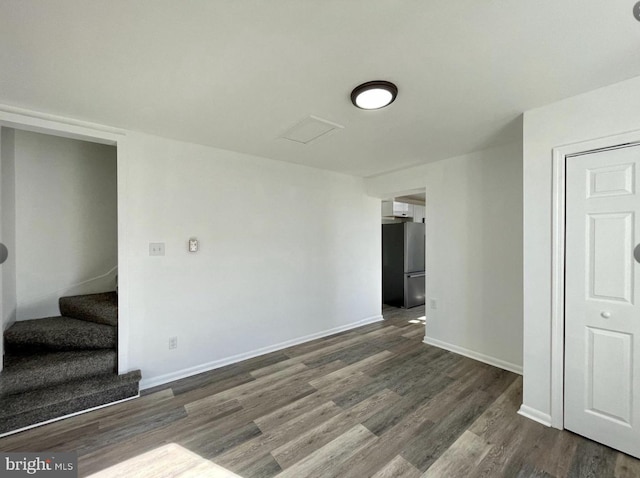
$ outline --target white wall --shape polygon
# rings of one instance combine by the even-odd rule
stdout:
[[[16,304],[15,241],[15,168],[14,145],[14,129],[1,127],[0,132],[0,240],[7,248],[9,252],[7,259],[0,267],[0,331],[6,330],[16,319]],[[2,360],[4,341],[0,339],[0,370],[2,370]]]
[[[8,248],[9,254],[5,263],[0,266],[2,282],[2,318],[5,329],[16,320],[16,263],[15,244],[16,240],[15,231],[15,154],[14,145],[15,137],[14,130],[10,128],[1,128],[0,171],[0,240]]]
[[[115,271],[102,278],[117,265],[117,201],[116,148],[109,146],[25,131],[15,130],[16,201],[16,237],[17,319],[22,320],[59,315],[58,300],[59,296],[113,290]]]
[[[135,133],[127,133],[126,157],[120,159],[122,184],[126,184],[121,211],[126,240],[121,249],[127,254],[128,270],[120,269],[121,285],[128,284],[129,336],[129,366],[143,370],[143,388],[308,336],[381,318],[380,201],[366,195],[362,179],[242,154]],[[165,257],[149,257],[149,242],[165,242]],[[201,250],[193,255],[186,250],[189,237],[199,238]],[[178,337],[178,348],[170,351],[167,345],[171,336]]]
[[[551,409],[551,292],[552,152],[553,147],[595,139],[640,129],[640,77],[633,79],[526,112],[524,118],[524,328],[525,335],[524,350],[524,391],[523,404],[541,417],[550,415]]]
[[[509,369],[519,371],[522,363],[522,147],[520,143],[503,146],[367,179],[367,189],[370,194],[380,197],[388,197],[400,191],[426,187],[427,300],[437,298],[438,310],[427,310],[426,340],[444,347],[471,355]]]

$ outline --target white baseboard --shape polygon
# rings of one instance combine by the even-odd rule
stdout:
[[[139,392],[137,395],[116,401],[94,407],[69,414],[51,419],[46,421],[41,422],[25,427],[0,434],[0,438],[1,438],[44,425],[86,413],[111,406],[121,403],[129,401],[140,397]]]
[[[551,427],[551,416],[548,414],[539,411],[523,404],[520,408],[517,413],[520,415],[549,427]]]
[[[213,370],[228,365],[269,353],[338,333],[356,328],[383,320],[382,315],[377,315],[349,324],[290,340],[262,348],[184,369],[166,374],[141,380],[140,385],[141,390],[147,389],[170,382]]]
[[[423,342],[427,344],[435,346],[473,359],[520,375],[523,373],[522,366],[518,365],[490,356],[445,342],[425,336]]]

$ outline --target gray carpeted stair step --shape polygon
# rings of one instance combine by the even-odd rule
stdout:
[[[89,377],[115,373],[117,356],[115,350],[101,349],[103,350],[73,351],[59,352],[29,356],[5,355],[4,364],[4,369],[0,374],[0,396],[15,394],[59,384],[64,382],[82,379]]]
[[[93,349],[115,349],[117,345],[117,331],[116,327],[65,317],[49,317],[51,318],[38,319],[15,322],[12,326],[5,331],[5,349],[8,353],[17,354],[30,354],[54,351]]]
[[[81,320],[114,326],[117,326],[118,320],[117,292],[106,292],[106,293],[82,295],[78,296],[62,297],[59,300],[59,306],[61,315]]]
[[[128,398],[135,397],[139,392],[140,370],[121,375],[113,373],[94,378],[73,381],[49,387],[14,395],[0,397],[0,435],[9,432],[74,413]]]

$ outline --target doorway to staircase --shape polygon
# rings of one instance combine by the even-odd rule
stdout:
[[[114,146],[100,144],[27,131],[7,128],[3,133],[5,138],[13,136],[13,158],[5,158],[13,162],[14,178],[3,175],[3,181],[13,181],[15,197],[7,204],[1,203],[2,213],[12,216],[12,220],[2,232],[13,244],[11,250],[15,266],[15,320],[19,321],[59,316],[58,301],[60,297],[111,291],[115,291],[115,280],[118,270],[117,179],[117,152]],[[13,206],[14,211],[6,211]]]
[[[122,332],[119,321],[119,297],[116,291],[118,271],[118,198],[121,193],[118,184],[118,142],[106,138],[114,135],[97,132],[96,143],[91,136],[77,134],[81,127],[51,122],[52,129],[42,128],[42,121],[26,118],[24,124],[7,123],[0,110],[0,178],[0,238],[9,248],[10,260],[1,266],[0,297],[3,331],[3,368],[0,374],[0,435],[138,395],[139,371],[120,373],[128,367],[120,359]]]

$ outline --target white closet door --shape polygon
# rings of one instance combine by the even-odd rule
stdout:
[[[567,159],[566,210],[565,340],[565,428],[629,454],[640,457],[640,306],[640,265],[634,258],[634,250],[640,239],[640,147],[635,146],[591,153]]]

